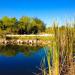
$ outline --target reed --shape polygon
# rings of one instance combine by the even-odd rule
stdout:
[[[53,70],[53,75],[59,75],[59,42],[58,44],[59,38],[59,31],[58,24],[56,23],[54,23],[54,31],[55,39],[53,43],[53,63],[52,61],[53,65],[53,69],[52,72]]]
[[[74,43],[75,41],[75,29],[73,25],[73,24],[66,23],[66,24],[63,28],[58,26],[58,24],[56,23],[54,23],[54,28],[53,26],[54,32],[54,36],[55,34],[54,38],[56,39],[52,40],[53,42],[52,41],[52,46],[50,46],[50,50],[47,55],[48,66],[49,70],[47,71],[49,71],[49,75],[72,75],[70,74],[74,75],[74,71],[73,58],[73,53],[75,49]],[[52,67],[50,63],[51,61],[51,57],[50,59],[51,56],[52,54]]]
[[[55,22],[53,27],[52,28],[54,32],[53,31],[54,35],[54,36],[52,40],[51,41],[50,46],[49,44],[49,49],[45,48],[44,50],[46,54],[47,61],[48,65],[48,67],[47,71],[45,66],[42,74],[43,75],[74,75],[75,74],[74,71],[74,67],[75,69],[74,64],[75,62],[73,62],[73,58],[75,57],[73,57],[75,50],[75,29],[74,24],[66,23],[67,24],[61,27],[60,28],[56,22]],[[45,59],[44,62],[43,64],[45,64]]]

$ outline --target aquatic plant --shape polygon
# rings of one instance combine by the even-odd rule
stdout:
[[[49,75],[63,75],[67,74],[68,75],[72,75],[70,74],[74,75],[74,71],[73,58],[73,53],[75,49],[74,45],[75,39],[75,29],[73,25],[74,24],[69,24],[68,22],[65,26],[61,27],[59,27],[57,23],[54,23],[54,28],[53,26],[54,32],[54,36],[55,34],[54,38],[56,39],[52,40],[50,47],[50,51],[49,49],[48,53],[46,53],[47,57],[48,67],[48,71]],[[52,61],[52,67],[50,63],[51,61],[51,59]],[[52,56],[52,59],[51,58]]]

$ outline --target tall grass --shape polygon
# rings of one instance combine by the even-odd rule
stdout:
[[[47,54],[48,67],[49,75],[74,75],[74,71],[73,58],[73,52],[75,48],[74,46],[75,38],[75,29],[73,25],[73,24],[66,23],[66,25],[62,27],[59,27],[57,23],[54,23],[54,28],[53,26],[54,32],[54,36],[55,34],[54,38],[56,39],[52,40],[52,43],[51,43],[49,52]],[[52,67],[50,63],[51,61],[52,60]],[[52,56],[52,59],[51,58]]]

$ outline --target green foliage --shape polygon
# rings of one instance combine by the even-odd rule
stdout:
[[[9,56],[10,57],[11,56],[15,56],[16,54],[22,52],[20,53],[24,53],[25,56],[30,56],[31,55],[31,51],[35,52],[39,51],[37,50],[41,48],[40,46],[38,47],[33,46],[35,47],[31,46],[23,45],[0,45],[0,55]]]
[[[6,16],[5,16],[1,18],[0,21],[0,28],[4,33],[4,29],[7,35],[7,33],[11,34],[33,34],[31,33],[35,34],[39,32],[45,31],[45,26],[44,22],[37,18],[32,18],[25,16],[21,17],[18,21],[15,17],[11,18],[10,18]],[[10,32],[11,33],[9,33],[9,32]]]

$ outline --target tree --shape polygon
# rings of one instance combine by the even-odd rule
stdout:
[[[10,26],[10,18],[9,18],[6,16],[5,15],[2,19],[3,25],[7,26],[6,27]]]
[[[6,16],[2,17],[2,19],[0,21],[0,27],[3,31],[4,30],[5,33],[13,34],[17,34],[15,33],[20,34],[32,34],[33,33],[34,34],[45,31],[45,25],[43,21],[37,18],[32,18],[25,16],[21,17],[18,21],[15,17],[11,18],[10,18]]]
[[[0,29],[3,25],[3,23],[1,19],[0,22]]]
[[[18,20],[14,17],[12,18],[10,18],[11,23],[12,27],[14,25],[16,25],[17,21]]]
[[[11,27],[11,32],[16,33],[17,32],[18,24],[18,20],[14,17],[12,18],[10,18],[11,24],[10,29]]]
[[[45,25],[43,21],[37,18],[33,18],[36,24],[37,29],[38,27],[38,32],[42,32],[45,31]]]
[[[34,28],[36,25],[36,23],[32,17],[30,24],[27,26],[27,32],[30,34],[34,33],[35,29]]]
[[[26,16],[22,16],[24,17],[21,17],[19,21],[19,26],[18,24],[19,28],[19,33],[21,30],[21,33],[26,33],[27,35],[27,27],[30,23],[30,18]]]
[[[18,32],[19,34],[23,34],[27,31],[25,31],[25,27],[23,23],[24,22],[19,22],[18,25]]]

